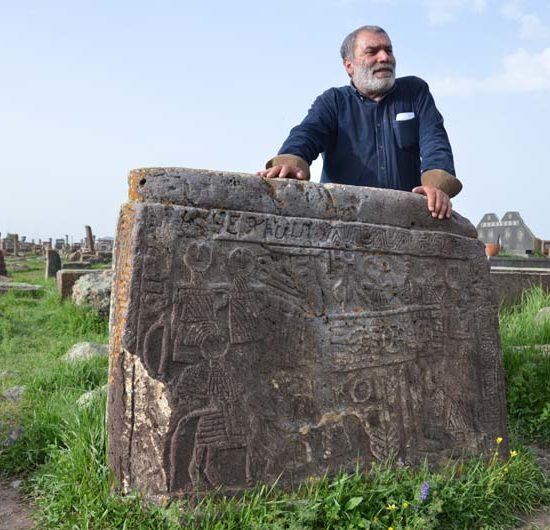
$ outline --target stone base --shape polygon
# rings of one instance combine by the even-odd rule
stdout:
[[[88,269],[73,269],[69,268],[67,269],[63,269],[58,271],[56,277],[57,288],[62,300],[63,300],[71,296],[73,287],[77,280],[81,277],[92,272]]]

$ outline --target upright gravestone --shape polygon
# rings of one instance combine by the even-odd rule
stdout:
[[[18,256],[19,238],[18,234],[14,234],[13,237],[13,255],[17,257]]]
[[[0,250],[0,276],[4,276],[5,277],[8,275],[5,263],[4,253],[3,250]]]
[[[433,220],[422,197],[411,193],[287,180],[265,180],[255,176],[187,169],[147,169],[130,173],[130,202],[122,206],[116,240],[111,343],[109,407],[110,463],[124,490],[138,490],[150,498],[181,496],[217,488],[230,495],[261,482],[291,487],[302,480],[394,456],[406,462],[437,461],[451,455],[492,451],[496,437],[503,436],[506,448],[506,423],[502,365],[496,306],[489,298],[489,271],[482,244],[476,238],[474,226],[454,212],[452,220]]]
[[[46,255],[46,260],[45,277],[46,279],[56,277],[58,271],[62,268],[60,255],[56,250],[52,249],[48,249]]]
[[[86,236],[86,248],[88,252],[94,253],[95,252],[95,248],[94,239],[91,227],[88,225],[85,226]]]

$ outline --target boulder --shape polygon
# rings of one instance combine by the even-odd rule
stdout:
[[[88,342],[83,342],[75,344],[63,357],[64,361],[86,360],[95,357],[104,357],[108,356],[108,352],[109,350],[108,345]]]
[[[113,274],[111,270],[107,270],[102,272],[95,272],[84,275],[75,282],[72,292],[72,299],[76,306],[89,306],[103,316],[108,317],[110,308],[111,286]]]

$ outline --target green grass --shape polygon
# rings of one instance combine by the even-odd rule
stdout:
[[[4,373],[0,380],[0,392],[16,385],[26,386],[26,392],[21,404],[2,401],[0,405],[0,436],[2,440],[13,426],[22,423],[24,427],[24,435],[20,442],[7,450],[0,450],[0,474],[30,471],[44,460],[47,447],[55,441],[60,419],[72,405],[71,399],[75,399],[83,392],[105,382],[107,370],[107,359],[97,360],[85,366],[80,363],[69,365],[59,359],[77,342],[86,341],[106,343],[108,339],[107,322],[92,311],[78,309],[69,303],[60,303],[53,280],[43,280],[43,264],[34,258],[29,265],[29,270],[12,274],[14,281],[31,281],[44,287],[41,291],[33,292],[11,291],[0,295],[0,372]]]
[[[521,304],[501,311],[500,328],[504,358],[509,426],[514,433],[524,440],[550,443],[550,354],[539,351],[535,345],[550,344],[550,322],[540,325],[535,324],[534,318],[541,307],[550,306],[550,296],[538,288],[525,292]]]
[[[310,481],[295,492],[287,493],[261,486],[239,499],[204,498],[195,506],[176,501],[169,508],[146,504],[136,495],[123,497],[116,494],[115,482],[106,461],[105,397],[100,395],[86,407],[76,407],[76,401],[85,391],[101,387],[107,380],[107,359],[96,359],[67,363],[59,359],[73,344],[84,340],[105,343],[107,339],[107,323],[95,314],[59,301],[53,282],[42,279],[43,263],[34,259],[27,270],[14,274],[14,280],[38,283],[44,286],[40,293],[10,293],[0,295],[0,372],[8,370],[11,374],[0,379],[0,390],[20,383],[28,389],[19,405],[0,402],[0,431],[18,422],[24,425],[24,436],[9,449],[0,449],[0,473],[26,475],[26,489],[33,495],[38,508],[36,516],[40,528],[61,530],[176,529],[225,530],[258,529],[287,530],[356,529],[489,529],[510,528],[517,520],[517,515],[550,503],[550,483],[527,450],[516,444],[514,455],[455,462],[437,469],[404,467],[389,463],[374,466],[366,472]],[[524,441],[549,441],[550,373],[549,357],[533,349],[517,350],[513,346],[550,343],[550,331],[547,326],[536,327],[531,319],[541,306],[550,305],[550,299],[537,290],[525,297],[521,307],[501,314],[501,333],[505,359],[509,414],[512,430]],[[424,484],[429,484],[429,495],[422,501],[421,492]]]

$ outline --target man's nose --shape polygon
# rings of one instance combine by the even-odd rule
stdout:
[[[393,62],[393,54],[384,50],[380,50],[377,55],[377,58],[376,56],[378,62]]]

